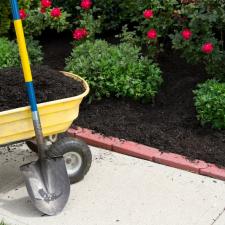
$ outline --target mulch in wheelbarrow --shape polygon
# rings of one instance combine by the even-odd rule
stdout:
[[[89,128],[108,136],[112,136],[141,143],[150,146],[158,148],[163,151],[176,153],[184,155],[191,159],[199,159],[219,165],[225,166],[225,131],[217,131],[207,127],[202,128],[197,119],[193,99],[193,95],[192,91],[198,83],[202,82],[207,78],[201,66],[193,66],[188,64],[182,59],[175,54],[168,53],[161,56],[159,62],[161,68],[163,72],[164,82],[158,95],[155,100],[155,104],[143,104],[127,99],[120,99],[112,98],[92,103],[91,105],[83,104],[82,105],[79,117],[74,124],[82,127]]]
[[[32,71],[37,100],[38,103],[46,102],[75,96],[80,94],[84,92],[84,89],[81,83],[69,77],[64,76],[61,72],[54,70],[47,66],[33,66]],[[7,68],[0,70],[0,111],[2,111],[16,108],[29,105],[28,100],[26,93],[26,88],[24,82],[22,70],[17,68]]]

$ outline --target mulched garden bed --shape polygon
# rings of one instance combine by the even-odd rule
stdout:
[[[83,102],[78,120],[74,121],[74,126],[78,125],[85,128],[89,128],[108,136],[113,136],[134,141],[167,151],[184,155],[192,159],[199,159],[219,165],[225,166],[225,131],[217,131],[210,128],[202,128],[196,118],[195,108],[193,102],[193,95],[192,91],[198,83],[203,82],[207,78],[201,66],[193,66],[188,64],[176,54],[168,53],[163,54],[159,59],[159,63],[163,73],[164,83],[159,92],[155,100],[155,104],[143,104],[126,99],[118,99],[112,98],[103,100],[99,102],[93,102],[90,106]],[[50,62],[50,67],[63,69],[63,49],[66,49],[66,56],[70,47],[68,40],[54,37],[51,41],[51,46],[44,47],[45,55],[45,63]],[[51,48],[52,53],[56,49],[62,55],[58,56],[53,54],[48,54]]]
[[[195,108],[193,102],[193,95],[192,90],[199,83],[206,79],[205,75],[202,69],[197,66],[189,66],[186,62],[175,55],[170,54],[161,56],[159,60],[160,66],[163,72],[164,84],[155,100],[154,105],[150,104],[143,104],[126,99],[118,99],[112,98],[93,103],[90,105],[83,105],[78,119],[74,124],[82,127],[89,128],[108,136],[112,136],[133,141],[163,150],[184,155],[192,159],[199,159],[225,166],[225,132],[219,132],[209,128],[202,128],[196,118]]]
[[[54,70],[47,66],[33,66],[32,69],[35,90],[38,103],[44,102],[61,99],[78,95],[83,93],[84,89],[81,83],[69,77],[64,76],[61,72]],[[0,69],[0,112],[5,110],[12,109],[28,105],[28,99],[26,93],[26,88],[24,83],[22,71],[16,68],[9,68],[5,69]]]

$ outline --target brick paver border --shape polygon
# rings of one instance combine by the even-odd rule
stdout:
[[[111,137],[107,137],[92,130],[87,129],[79,127],[75,129],[69,129],[68,132],[70,135],[84,140],[87,144],[109,150],[123,154],[143,159],[169,166],[207,176],[225,181],[225,168],[220,168],[213,164],[208,163],[200,160],[191,161],[187,159],[183,156],[178,154],[161,152],[159,149],[154,148],[144,145],[140,144],[130,141],[122,140],[117,138]]]

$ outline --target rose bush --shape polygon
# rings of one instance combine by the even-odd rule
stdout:
[[[78,17],[74,23],[76,27],[73,31],[73,37],[75,41],[74,44],[76,45],[81,44],[84,40],[88,39],[93,41],[95,38],[95,34],[100,32],[101,19],[99,18],[95,18],[94,15],[98,10],[93,4],[91,0],[81,0],[80,5],[76,7],[77,9],[80,13]]]
[[[185,57],[188,62],[193,63],[203,63],[205,66],[206,72],[211,76],[224,80],[225,78],[223,69],[225,66],[224,37],[225,17],[225,0],[218,1],[210,0],[202,0],[200,1],[195,1],[195,2],[183,5],[181,9],[176,12],[177,20],[175,27],[175,34],[171,34],[170,36],[172,39],[173,48],[179,50],[184,58]]]
[[[68,21],[68,17],[71,15],[62,9],[58,7],[54,7],[51,5],[53,5],[51,0],[41,0],[38,5],[37,7],[33,7],[33,5],[26,5],[25,8],[20,8],[20,14],[22,21],[23,19],[24,28],[25,32],[27,35],[36,36],[40,35],[44,30],[48,28],[58,30],[56,31],[61,32],[65,30],[70,28],[70,24]]]
[[[174,12],[182,5],[176,0],[167,0],[161,1],[151,0],[146,2],[140,8],[142,11],[139,16],[134,18],[133,21],[139,24],[136,28],[138,32],[141,36],[140,43],[145,45],[147,47],[150,57],[155,57],[163,48],[165,42],[168,38],[168,36],[173,28],[176,19],[174,16]]]

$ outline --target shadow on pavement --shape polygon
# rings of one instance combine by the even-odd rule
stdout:
[[[36,209],[32,204],[32,203],[28,196],[27,197],[23,197],[18,199],[11,199],[7,200],[3,199],[0,199],[0,207],[1,209],[9,212],[12,214],[22,217],[39,217],[43,215],[38,211]]]

